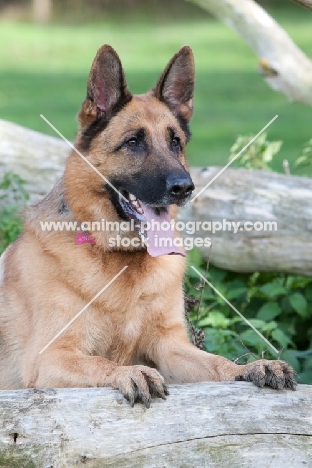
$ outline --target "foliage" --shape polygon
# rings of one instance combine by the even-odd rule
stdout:
[[[260,273],[246,274],[230,272],[211,267],[207,276],[209,280],[227,300],[231,302],[252,324],[279,352],[280,357],[291,363],[299,375],[301,383],[312,383],[312,323],[311,319],[312,301],[312,278],[276,273]],[[186,282],[186,292],[196,298],[202,297],[200,307],[195,306],[189,316],[195,330],[200,327],[205,333],[204,350],[220,354],[232,359],[242,356],[246,359],[260,358],[265,350],[266,357],[277,358],[272,348],[254,331],[226,304],[224,300],[207,285],[204,289],[196,287],[199,281],[198,275],[189,267]],[[282,141],[269,141],[266,133],[262,133],[243,153],[236,162],[241,166],[250,169],[272,170],[273,157],[281,150]],[[312,139],[295,163],[295,167],[312,166]],[[247,145],[252,136],[239,136],[231,149],[230,160]],[[189,266],[193,265],[204,275],[205,266],[199,253],[195,249],[189,257]]]
[[[11,172],[7,172],[3,177],[3,178],[0,182],[0,254],[4,251],[6,247],[18,237],[22,231],[23,223],[20,214],[20,207],[24,206],[29,197],[24,187],[25,181],[15,174]]]
[[[281,141],[269,141],[267,138],[267,133],[263,132],[255,141],[250,144],[246,150],[243,150],[254,136],[239,136],[230,150],[230,155],[229,160],[231,160],[241,151],[243,151],[239,159],[239,166],[249,169],[255,169],[272,170],[271,165],[273,158],[280,150],[283,142]]]
[[[260,169],[270,171],[274,170],[274,157],[280,152],[283,142],[279,140],[270,141],[267,137],[267,133],[263,132],[260,136],[245,149],[244,149],[255,135],[245,136],[239,135],[230,150],[230,155],[228,159],[230,161],[241,152],[243,153],[238,158],[233,161],[233,165],[237,165],[249,169]],[[300,156],[295,159],[292,170],[292,174],[302,174],[302,169],[305,170],[305,175],[310,174],[312,169],[312,139],[310,139],[303,149]],[[288,166],[288,162],[286,159],[286,165],[285,169],[290,171]]]
[[[312,166],[312,139],[308,140],[310,141],[303,147],[302,154],[296,159],[295,163],[295,167],[298,168],[311,168]]]
[[[300,377],[300,383],[312,383],[312,323],[311,319],[312,299],[312,278],[276,273],[258,273],[248,274],[225,271],[214,267],[210,267],[207,276],[208,281],[241,312],[263,335],[279,352],[281,359],[285,359],[293,366]],[[201,328],[205,334],[204,349],[210,352],[223,355],[231,359],[235,359],[250,352],[249,360],[259,359],[265,351],[265,357],[272,359],[278,357],[274,351],[227,305],[223,299],[206,284],[202,290],[202,283],[198,289],[200,279],[196,272],[191,268],[192,265],[205,276],[205,264],[199,252],[195,249],[189,255],[188,268],[186,280],[186,294],[190,294],[198,299],[202,296],[202,302],[199,308],[197,304],[189,315],[196,329]]]

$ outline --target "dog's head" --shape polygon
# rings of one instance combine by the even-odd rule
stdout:
[[[109,210],[111,218],[114,210],[116,218],[127,219],[131,218],[142,222],[152,215],[160,217],[169,213],[169,207],[173,205],[181,206],[189,199],[194,188],[188,169],[185,157],[185,147],[190,137],[188,125],[193,112],[194,70],[194,60],[190,47],[184,46],[171,59],[153,90],[143,95],[132,95],[128,89],[120,59],[112,47],[105,45],[99,49],[93,63],[88,81],[86,98],[79,113],[80,127],[76,143],[78,149],[105,179],[105,181],[77,155],[71,155],[77,162],[74,170],[69,169],[74,166],[69,163],[67,173],[71,172],[72,176],[80,181],[80,190],[88,194],[91,203],[91,193],[105,202],[105,215]]]

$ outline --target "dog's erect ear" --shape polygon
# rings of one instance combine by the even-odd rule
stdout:
[[[158,82],[154,91],[155,96],[160,100],[166,103],[173,113],[177,116],[188,122],[192,116],[193,110],[193,99],[195,75],[194,66],[194,59],[192,51],[189,46],[184,46],[176,53],[168,64]]]
[[[108,45],[103,45],[98,51],[92,65],[87,84],[87,97],[83,104],[79,114],[79,118],[82,123],[89,123],[100,117],[104,117],[107,120],[124,105],[130,100],[132,96],[128,89],[120,59],[114,49]]]

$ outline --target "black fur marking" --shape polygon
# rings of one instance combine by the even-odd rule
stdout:
[[[174,114],[180,126],[186,137],[187,142],[189,142],[191,138],[192,135],[190,130],[189,125],[186,119],[185,119],[180,115],[176,115]],[[162,98],[159,99],[159,100],[166,105],[166,106],[172,113],[172,109],[170,106],[167,101]]]
[[[178,115],[176,117],[178,121],[180,126],[186,137],[188,143],[190,140],[192,135],[190,130],[188,122],[183,117]]]
[[[83,151],[88,151],[90,148],[92,140],[108,126],[109,120],[107,120],[105,116],[101,116],[103,117],[100,117],[89,125],[82,133],[81,137],[79,141],[79,148]]]
[[[61,202],[60,206],[58,210],[58,214],[65,214],[70,212],[68,211],[70,211],[68,206],[65,200],[63,199]]]
[[[111,202],[115,208],[118,215],[122,220],[129,221],[129,217],[124,210],[120,201],[118,193],[109,185],[105,183],[104,187],[107,191]],[[154,208],[155,215],[159,216],[164,212],[168,212],[168,208],[166,207],[158,207]],[[141,219],[137,219],[138,222]]]
[[[146,133],[144,128],[140,128],[140,129],[135,132],[134,131],[133,137],[136,138],[137,138],[138,142],[139,142],[144,144],[145,136]],[[132,137],[128,137],[112,151],[115,153],[121,150],[127,143],[131,138]],[[130,149],[135,150],[135,148],[127,148]]]
[[[119,101],[115,106],[109,116],[109,118],[105,115],[102,114],[84,130],[82,132],[81,137],[79,141],[79,148],[83,151],[88,151],[90,148],[92,140],[99,134],[106,129],[111,119],[119,113],[132,99],[132,95],[127,95],[122,98]]]
[[[164,213],[168,213],[168,208],[166,207],[156,207],[155,206],[154,211],[157,216],[159,216],[163,213],[166,212]]]
[[[124,220],[129,221],[129,219],[124,212],[119,202],[119,197],[118,193],[110,186],[111,185],[105,184],[104,188],[107,190],[111,202],[115,208],[119,217]]]
[[[180,167],[177,166],[175,169],[154,168],[129,177],[125,174],[122,178],[110,180],[111,184],[119,190],[134,194],[140,201],[152,207],[164,207],[173,204],[181,207],[187,200],[182,198],[178,201],[177,197],[171,195],[167,188],[167,182],[168,178],[173,176],[179,178],[192,182],[188,171],[180,163]],[[118,194],[112,189],[105,186],[105,188],[109,191],[111,200],[117,211],[122,218],[125,215],[120,210],[118,211],[120,204]]]

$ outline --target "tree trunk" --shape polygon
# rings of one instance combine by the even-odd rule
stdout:
[[[252,0],[188,0],[208,11],[237,32],[254,51],[260,59],[259,70],[271,88],[284,94],[292,101],[299,101],[312,106],[312,62],[296,45],[283,29],[277,23],[262,7]],[[311,3],[305,0],[306,4]]]
[[[298,4],[310,10],[312,10],[312,0],[292,0],[293,2]]]
[[[214,265],[234,271],[276,271],[312,275],[312,179],[270,172],[228,168],[225,172],[212,183],[197,199],[180,210],[180,219],[185,222],[201,222],[194,234],[182,233],[190,237],[211,237],[212,241],[211,260]],[[65,159],[70,150],[66,143],[56,138],[44,135],[5,121],[0,121],[0,178],[6,170],[16,172],[27,181],[27,189],[31,195],[31,202],[36,202],[48,192],[63,172]],[[203,187],[216,175],[220,168],[211,167],[205,169],[195,168],[191,169],[197,192]],[[267,222],[276,223],[277,230],[257,230],[260,224]],[[235,234],[233,226],[226,225],[225,221],[235,223],[240,222],[239,231]],[[251,231],[245,229],[244,222],[254,223],[254,227]],[[202,248],[203,255],[208,255],[208,248]],[[208,225],[202,223],[211,221],[211,230]]]
[[[290,468],[312,465],[312,413],[311,408],[312,386],[300,385],[297,392],[260,389],[249,383],[241,382],[225,383],[202,383],[170,387],[170,394],[166,401],[154,399],[149,410],[139,403],[132,408],[118,392],[106,388],[0,391],[0,466],[14,468],[68,468],[72,466],[95,468],[115,467],[122,468],[152,468],[207,467],[238,468],[245,466],[249,468],[277,467]]]
[[[45,24],[49,22],[50,22],[52,13],[52,0],[32,0],[32,13],[34,22],[41,24]]]

